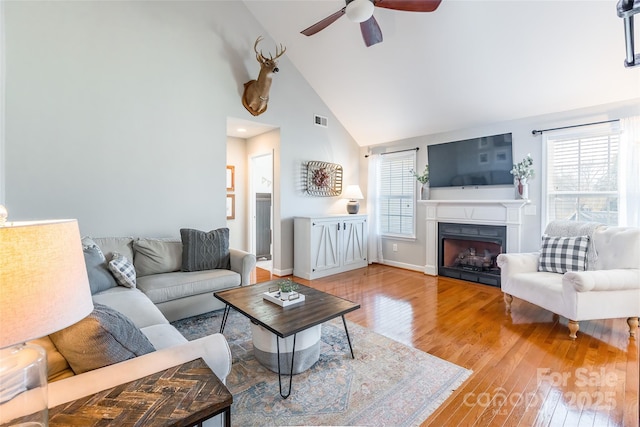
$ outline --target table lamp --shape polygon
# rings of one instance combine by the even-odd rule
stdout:
[[[357,214],[359,210],[359,204],[358,200],[360,200],[364,198],[359,186],[360,185],[348,185],[342,197],[350,200],[347,204],[347,212],[350,214]]]
[[[48,426],[47,389],[47,365],[45,349],[28,341],[45,336],[74,324],[91,313],[93,307],[77,220],[48,220],[27,222],[6,222],[4,226],[0,226],[0,425],[37,426]]]

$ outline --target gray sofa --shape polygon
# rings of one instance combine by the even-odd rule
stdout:
[[[87,248],[96,245],[104,261],[87,267],[95,310],[90,316],[62,331],[34,341],[46,349],[49,375],[48,404],[50,408],[142,377],[201,357],[218,377],[224,382],[231,369],[232,358],[228,344],[224,336],[218,333],[188,342],[170,322],[223,307],[212,294],[216,291],[250,284],[250,274],[256,263],[255,255],[239,250],[229,249],[230,268],[186,272],[180,271],[182,266],[182,241],[174,239],[157,239],[122,237],[85,238],[83,242],[87,262]],[[108,262],[115,252],[133,262],[135,269],[135,286],[111,285],[112,276],[109,271]],[[148,341],[151,345],[146,354],[121,356],[123,352],[136,352],[140,340]],[[114,310],[123,316],[124,320],[111,317],[100,319],[96,312]],[[220,425],[222,420],[221,414],[204,425]],[[103,280],[102,288],[94,293],[95,283],[95,277]],[[122,342],[124,336],[138,335],[137,341]]]
[[[239,250],[230,248],[230,269],[219,269],[187,272],[181,271],[182,261],[182,243],[181,239],[116,237],[104,237],[100,238],[90,238],[102,251],[107,260],[111,260],[113,253],[117,252],[133,261],[137,278],[137,287],[153,302],[170,322],[223,308],[223,304],[212,296],[213,292],[250,284],[250,275],[256,263],[255,255]],[[83,244],[90,244],[89,238],[83,238]]]

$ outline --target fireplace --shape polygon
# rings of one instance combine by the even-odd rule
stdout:
[[[435,200],[418,201],[418,204],[424,206],[426,210],[426,255],[424,273],[435,276],[441,274],[442,264],[439,260],[442,256],[439,235],[439,224],[451,224],[461,228],[470,225],[486,225],[506,228],[506,232],[502,235],[503,239],[503,252],[520,252],[522,239],[523,207],[529,203],[527,200],[516,200],[512,199],[498,200]],[[490,280],[492,285],[499,286],[499,276],[493,275],[483,276],[483,280]],[[488,236],[480,235],[481,240],[488,238],[494,242],[496,236]],[[465,280],[473,280],[468,272],[465,275]],[[460,240],[464,237],[457,235]]]
[[[505,226],[494,225],[462,224],[438,222],[438,275],[470,281],[500,287],[500,270],[497,266],[496,259],[500,253],[505,252],[506,238],[507,231]]]

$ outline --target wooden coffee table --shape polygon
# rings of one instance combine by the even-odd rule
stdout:
[[[250,319],[254,323],[261,326],[276,335],[278,358],[278,371],[281,396],[286,399],[291,394],[295,349],[296,334],[340,316],[342,319],[352,358],[354,358],[353,351],[344,315],[359,308],[360,305],[345,299],[299,284],[298,292],[305,296],[305,300],[299,303],[283,307],[263,299],[262,294],[275,286],[280,280],[274,280],[267,282],[214,293],[215,297],[226,304],[221,325],[220,332],[223,333],[230,308],[234,309]],[[284,395],[282,388],[282,374],[280,366],[280,339],[284,339],[293,335],[293,345],[291,365],[291,372],[289,372],[289,391]]]

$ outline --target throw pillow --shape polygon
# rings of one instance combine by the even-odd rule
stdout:
[[[83,248],[85,263],[90,287],[92,295],[110,288],[118,286],[115,280],[109,271],[106,260],[100,249],[96,246],[88,246]]]
[[[85,237],[82,237],[81,241],[83,248],[83,249],[89,247],[95,247],[100,251],[98,252],[102,253],[101,248],[100,250],[99,246],[92,238],[88,236],[83,236]]]
[[[113,252],[112,260],[109,263],[109,269],[115,278],[119,285],[131,288],[136,288],[136,271],[131,261],[124,256],[117,252]]]
[[[155,274],[180,271],[182,266],[182,242],[178,239],[161,239],[141,238],[133,241],[133,246],[135,253],[134,264],[139,277]]]
[[[586,260],[589,243],[589,236],[565,237],[552,237],[547,235],[543,235],[542,240],[542,247],[539,262],[538,270],[543,271],[559,273],[564,273],[568,271],[584,271],[586,268]]]
[[[155,349],[146,336],[135,326],[131,320],[121,313],[105,305],[94,303],[94,309],[90,315],[78,322],[49,336],[55,345],[68,362],[75,374],[77,374],[110,365],[155,351]]]
[[[181,229],[180,231],[182,242],[182,271],[197,271],[217,269],[230,269],[229,234],[229,228],[221,228],[207,232],[191,229]]]

